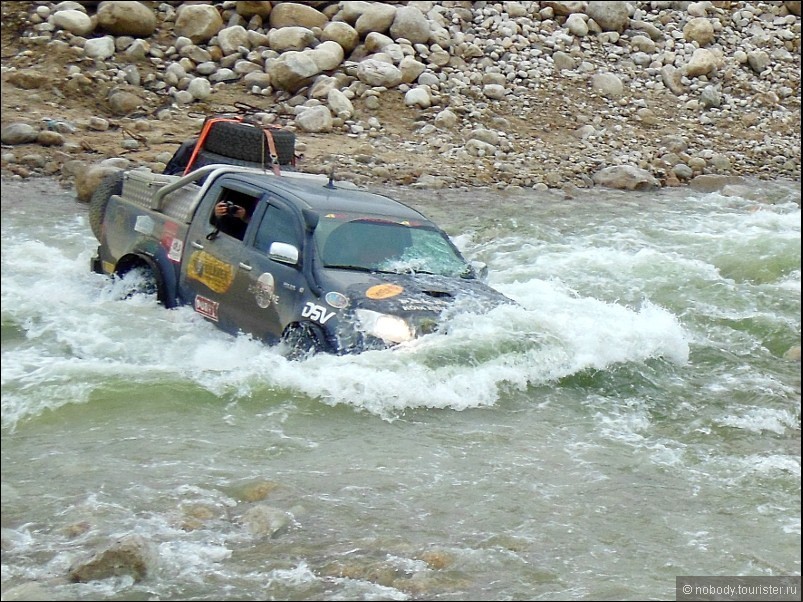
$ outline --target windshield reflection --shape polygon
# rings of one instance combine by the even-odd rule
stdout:
[[[471,273],[470,267],[454,246],[442,232],[425,223],[399,222],[387,217],[341,214],[321,216],[314,235],[315,242],[324,267],[398,273],[423,273],[454,277],[465,277]]]

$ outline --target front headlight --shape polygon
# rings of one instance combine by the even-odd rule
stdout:
[[[407,322],[400,317],[364,309],[357,309],[355,313],[359,323],[360,330],[367,334],[381,339],[386,342],[396,343],[400,343],[412,340],[414,336],[413,332]]]

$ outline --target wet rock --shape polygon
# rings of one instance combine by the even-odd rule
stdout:
[[[264,505],[257,505],[247,510],[241,517],[241,522],[253,535],[261,537],[272,537],[292,523],[293,519],[292,515],[286,511],[278,508]]]
[[[139,535],[130,535],[117,540],[105,549],[98,552],[86,561],[79,561],[68,570],[68,577],[75,582],[86,582],[122,576],[129,576],[136,581],[144,580],[155,566],[158,559],[158,550],[153,543]]]
[[[610,188],[629,190],[648,190],[660,187],[658,180],[649,172],[643,169],[629,165],[618,165],[605,168],[594,174],[593,179],[595,184]]]
[[[712,174],[702,174],[693,178],[690,182],[690,186],[695,190],[705,193],[717,191],[730,184],[737,184],[742,180],[737,177]]]

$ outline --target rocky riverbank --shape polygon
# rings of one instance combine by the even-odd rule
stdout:
[[[716,186],[738,177],[800,179],[800,2],[358,2],[67,2],[2,2],[2,173],[4,177],[57,176],[86,201],[100,172],[143,165],[160,172],[181,141],[197,133],[206,114],[234,111],[245,102],[258,122],[279,124],[297,131],[300,170],[326,173],[334,166],[340,176],[365,185],[409,185],[430,188],[478,186],[551,188],[571,193],[598,185],[627,189],[682,185],[705,180]]]

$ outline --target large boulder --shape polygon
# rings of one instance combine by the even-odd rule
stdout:
[[[105,549],[100,551],[87,561],[78,563],[69,569],[69,578],[75,582],[86,582],[124,576],[129,576],[136,582],[143,580],[154,567],[158,558],[158,552],[156,547],[153,543],[138,535],[128,535],[113,543]]]
[[[629,190],[651,190],[660,187],[660,184],[655,177],[647,171],[631,165],[617,165],[604,168],[592,176],[594,183],[601,186],[609,188]]]
[[[309,51],[303,52],[289,51],[284,53],[277,59],[266,64],[266,71],[270,76],[270,81],[274,87],[291,92],[296,92],[301,88],[310,84],[321,71]]]
[[[400,7],[396,9],[395,16],[389,30],[391,36],[395,39],[404,38],[415,44],[419,43],[424,44],[428,43],[430,38],[431,33],[429,21],[425,15],[417,8],[413,5],[409,5]]]
[[[371,86],[377,86],[381,87],[392,88],[398,85],[402,82],[402,73],[395,65],[374,59],[367,59],[359,63],[356,73],[359,80]]]
[[[623,1],[608,1],[604,2],[589,2],[585,13],[604,31],[612,31],[621,33],[627,28],[629,21],[627,3]]]
[[[175,27],[176,36],[183,36],[189,38],[194,44],[198,44],[207,42],[218,33],[223,26],[222,17],[215,6],[207,5],[182,5],[177,12]]]
[[[305,27],[310,29],[316,27],[323,28],[328,21],[328,19],[324,14],[312,7],[304,4],[288,2],[275,3],[275,5],[270,13],[269,21],[270,27],[276,29],[293,26]]]
[[[85,169],[78,169],[75,175],[75,183],[76,197],[78,201],[88,203],[101,182],[107,175],[121,171],[121,168],[110,165],[97,164]]]
[[[157,19],[152,10],[140,2],[132,1],[109,0],[100,3],[97,13],[98,27],[111,34],[121,36],[147,37],[153,34],[157,25]]]
[[[52,24],[56,27],[78,36],[85,36],[91,33],[94,29],[95,25],[90,17],[84,11],[73,9],[56,11],[51,18]]]

